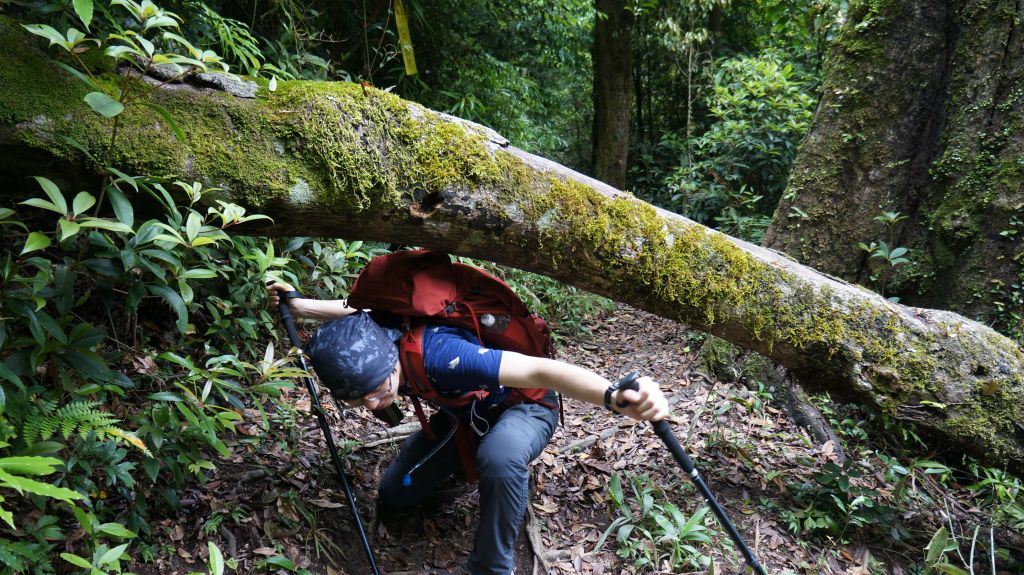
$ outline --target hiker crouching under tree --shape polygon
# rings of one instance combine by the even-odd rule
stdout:
[[[509,575],[515,566],[514,548],[529,500],[529,463],[540,455],[555,431],[558,413],[555,392],[607,408],[637,420],[659,421],[668,416],[668,402],[656,383],[648,377],[639,379],[639,390],[622,389],[588,369],[552,359],[485,347],[472,332],[458,327],[428,322],[420,332],[422,356],[410,356],[399,342],[403,335],[400,318],[349,308],[345,300],[302,300],[289,284],[273,283],[267,287],[274,308],[284,295],[293,316],[324,321],[304,350],[322,383],[349,406],[383,410],[392,405],[399,394],[422,397],[441,409],[429,419],[429,425],[405,440],[395,461],[384,471],[379,488],[379,503],[384,510],[399,510],[421,504],[439,484],[463,467],[471,481],[476,475],[480,498],[480,519],[467,568],[472,575]],[[451,398],[473,398],[460,408],[452,408]],[[429,384],[415,385],[424,373]],[[417,398],[414,404],[424,422]]]

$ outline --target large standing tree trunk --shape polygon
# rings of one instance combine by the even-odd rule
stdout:
[[[618,189],[623,189],[625,185],[630,131],[630,112],[633,84],[632,50],[630,41],[633,13],[625,8],[626,0],[595,0],[595,8],[598,13],[595,17],[593,55],[594,85],[593,89],[594,109],[593,134],[593,171],[594,177]]]
[[[274,216],[274,224],[249,231],[269,234],[334,236],[415,244],[528,269],[685,323],[764,354],[786,367],[805,384],[918,424],[919,430],[958,450],[1024,472],[1024,352],[1009,339],[952,313],[896,306],[861,288],[828,278],[775,253],[722,235],[541,158],[519,151],[495,134],[404,101],[388,93],[344,83],[288,82],[251,100],[182,86],[154,91],[151,99],[171,112],[187,136],[182,143],[147,109],[133,106],[124,112],[109,158],[124,171],[166,178],[203,181],[224,190],[221,198],[244,204]],[[99,179],[78,148],[102,158],[110,143],[111,125],[80,101],[87,89],[43,58],[15,25],[0,18],[0,54],[8,64],[0,68],[0,196],[6,200],[40,192],[26,176],[38,174],[56,179],[67,193],[90,187]]]
[[[1021,314],[1024,213],[1024,6],[1020,0],[943,0],[868,2],[851,2],[847,21],[827,65],[822,98],[813,127],[803,146],[790,179],[789,188],[764,241],[767,246],[784,251],[810,266],[845,279],[886,288],[907,302],[986,316],[993,301],[1012,306]],[[881,260],[872,261],[856,244],[882,240],[911,248],[910,263],[898,267],[891,280]],[[873,219],[885,210],[909,216],[890,233],[887,224]],[[1001,288],[1016,283],[1017,300]],[[873,282],[869,278],[873,271],[883,277]]]

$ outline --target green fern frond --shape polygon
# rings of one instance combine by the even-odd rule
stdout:
[[[121,420],[114,415],[100,409],[101,401],[75,401],[56,409],[53,403],[41,405],[41,411],[29,417],[23,428],[23,436],[27,445],[31,446],[38,441],[46,441],[55,435],[58,429],[65,440],[76,433],[85,439],[91,432],[99,438],[110,438],[128,443],[149,454],[149,450],[143,442],[133,434],[117,427]]]

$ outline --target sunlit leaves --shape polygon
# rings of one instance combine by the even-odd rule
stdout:
[[[177,28],[180,18],[176,15],[168,11],[162,10],[149,0],[144,0],[141,4],[137,3],[132,0],[111,0],[111,6],[120,6],[127,10],[142,26],[144,31],[155,28],[161,28],[170,27]]]
[[[88,29],[92,20],[94,8],[92,0],[73,0],[73,8],[86,28]]]
[[[271,217],[261,214],[245,216],[245,208],[239,205],[216,200],[222,209],[218,211],[211,207],[209,211],[212,215],[215,215],[221,219],[222,227],[226,227],[251,221],[264,219],[272,221]]]
[[[48,202],[38,198],[34,198],[20,203],[53,211],[61,215],[67,214],[68,210],[67,204],[58,187],[49,179],[37,176],[34,178],[39,184],[50,201]]]
[[[124,111],[124,105],[115,100],[105,93],[101,92],[91,92],[84,97],[84,101],[97,113],[108,118],[112,118],[120,114]]]
[[[34,177],[49,199],[33,198],[20,203],[53,212],[63,216],[58,220],[59,240],[62,242],[75,235],[83,228],[101,229],[128,234],[134,233],[131,226],[123,222],[85,216],[81,215],[95,205],[97,200],[92,194],[82,191],[73,198],[70,210],[64,197],[57,186],[49,179],[40,176]],[[32,232],[25,244],[22,254],[48,247],[51,243],[47,236],[38,232]],[[121,212],[125,213],[125,206],[121,205]]]
[[[26,476],[31,475],[38,476],[49,475],[65,463],[57,458],[32,456],[0,457],[0,488],[14,489],[19,493],[28,493],[47,497],[70,503],[84,498],[79,492],[34,480]],[[16,528],[11,513],[0,508],[0,515],[11,528]]]
[[[51,244],[51,240],[45,235],[38,232],[31,232],[28,237],[20,254],[21,255],[49,247]]]
[[[86,37],[84,33],[75,28],[69,28],[63,36],[60,32],[48,25],[33,24],[31,25],[22,25],[26,30],[33,34],[48,39],[50,46],[57,45],[71,53],[80,53],[86,51],[90,47],[84,44],[93,43],[99,46],[99,41],[95,39]]]
[[[72,215],[77,216],[83,213],[96,204],[96,198],[87,192],[83,191],[76,195],[72,203]]]

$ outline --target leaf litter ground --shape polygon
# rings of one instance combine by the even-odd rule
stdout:
[[[898,521],[908,529],[911,540],[897,543],[868,529],[845,532],[842,537],[809,539],[790,533],[780,511],[792,507],[791,486],[806,480],[837,456],[831,442],[818,446],[780,411],[740,385],[723,382],[699,370],[693,334],[680,324],[621,305],[594,325],[592,335],[562,342],[558,358],[590,368],[613,380],[632,370],[654,377],[671,398],[673,430],[736,525],[769,573],[910,573],[899,566],[919,562],[929,538],[943,520],[933,501],[943,497],[957,522],[987,523],[979,510],[921,478],[921,495],[902,502]],[[370,572],[348,508],[305,393],[293,391],[285,400],[293,404],[294,421],[276,421],[268,435],[260,432],[258,411],[248,410],[230,461],[221,463],[205,484],[197,485],[182,495],[180,514],[156,522],[161,551],[153,563],[132,566],[135,573],[187,574],[205,565],[206,540],[215,541],[227,557],[236,557],[238,573],[290,572],[289,563],[318,575],[352,575]],[[657,492],[689,516],[703,503],[649,427],[577,401],[565,399],[563,425],[532,468],[531,508],[517,546],[517,574],[691,573],[708,572],[694,567],[639,567],[617,555],[614,532],[598,549],[598,541],[616,515],[610,508],[607,487],[612,473],[646,475]],[[381,572],[393,575],[432,574],[464,575],[476,525],[478,497],[474,488],[453,479],[425,506],[406,514],[379,517],[374,507],[376,481],[396,451],[401,436],[419,428],[408,405],[404,425],[390,430],[363,410],[338,410],[324,398],[337,442],[351,449],[346,465]],[[717,573],[744,573],[742,557],[710,512],[704,520],[713,542],[696,546],[701,554],[713,558]],[[891,498],[892,486],[865,460],[862,485]],[[1001,541],[1020,548],[1020,533],[999,532]],[[880,572],[873,558],[889,566]]]

